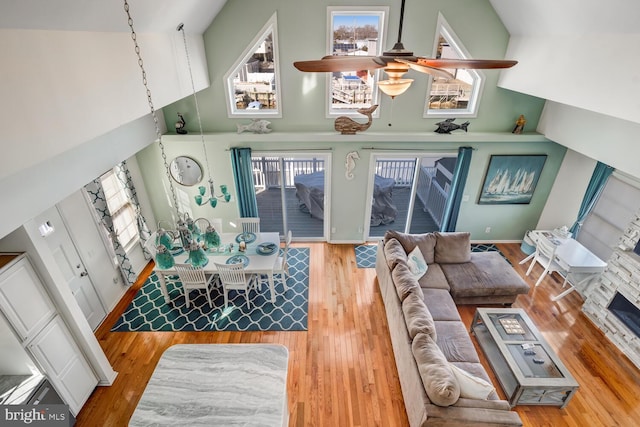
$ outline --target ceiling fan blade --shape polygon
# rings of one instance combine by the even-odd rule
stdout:
[[[378,63],[373,60],[377,57],[369,56],[330,56],[326,56],[319,60],[301,61],[294,62],[294,66],[299,70],[305,72],[329,72],[352,71],[367,70],[381,68],[385,66]]]
[[[394,58],[395,61],[408,65],[411,69],[438,77],[450,80],[456,79],[454,75],[444,70],[437,68],[425,65],[420,64],[416,62],[407,60],[402,58]]]
[[[418,64],[434,68],[457,69],[499,69],[510,68],[517,64],[517,61],[511,60],[493,60],[471,59],[445,59],[443,58],[439,59],[419,57],[417,59]]]

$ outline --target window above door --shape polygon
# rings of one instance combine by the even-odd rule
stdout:
[[[454,75],[455,79],[450,80],[439,77],[430,78],[428,86],[424,113],[423,118],[454,117],[476,117],[484,81],[484,76],[480,70],[470,69],[452,69],[447,71]],[[432,56],[436,58],[463,59],[473,59],[442,14],[439,14],[435,40]]]
[[[224,76],[228,115],[231,118],[282,118],[280,84],[277,27],[277,16],[275,12],[241,55],[238,60]]]

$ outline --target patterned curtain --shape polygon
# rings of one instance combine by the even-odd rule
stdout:
[[[462,200],[463,193],[469,170],[473,148],[469,147],[460,147],[451,185],[450,194],[446,204],[440,232],[452,232],[456,230],[457,221]]]
[[[141,209],[136,190],[134,185],[128,168],[125,160],[114,168],[114,172],[119,180],[123,185],[128,197],[132,204],[136,212],[137,228],[138,228],[139,242],[142,248],[146,260],[153,258],[146,248],[145,245],[151,235],[150,230],[144,217],[141,212]]]
[[[581,204],[576,221],[575,222],[570,229],[574,239],[578,236],[581,227],[584,221],[593,208],[606,183],[614,168],[598,161],[595,167]]]
[[[251,157],[251,148],[231,148],[232,162],[232,166],[234,173],[234,179],[237,193],[237,197],[239,208],[240,217],[258,217],[258,210],[254,184]]]
[[[97,214],[102,230],[112,243],[111,250],[111,256],[115,258],[125,284],[131,285],[136,282],[137,276],[123,246],[119,240],[115,231],[112,218],[108,208],[104,191],[99,177],[83,187],[88,194]]]

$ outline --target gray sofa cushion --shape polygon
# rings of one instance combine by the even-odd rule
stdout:
[[[448,282],[439,264],[429,264],[429,267],[427,271],[418,281],[421,287],[426,288],[432,288],[443,289],[449,291],[450,287]]]
[[[434,258],[436,263],[440,264],[453,263],[461,263],[468,262],[470,259],[471,249],[469,232],[458,232],[444,233],[436,232],[436,241]]]
[[[418,334],[414,339],[412,343],[412,351],[417,364],[426,393],[432,403],[439,406],[449,406],[456,403],[460,395],[460,390],[456,379],[446,359],[434,341],[427,334]]]
[[[458,264],[444,264],[440,266],[451,288],[451,294],[454,298],[465,297],[500,295],[515,295],[529,292],[529,287],[506,260],[497,252],[471,253],[470,262]]]
[[[455,304],[447,290],[427,288],[423,288],[424,301],[432,317],[436,321],[461,321],[461,318]]]
[[[416,292],[411,292],[402,303],[402,309],[408,332],[412,340],[419,333],[423,333],[430,336],[435,341],[437,337],[434,321],[422,297]]]
[[[436,242],[436,237],[434,233],[416,234],[407,234],[392,230],[388,230],[385,234],[384,239],[385,243],[391,239],[395,238],[403,247],[407,254],[411,252],[416,246],[418,246],[428,264],[434,263],[434,253]]]
[[[436,327],[437,339],[437,343],[448,362],[463,362],[480,363],[479,358],[469,334],[463,322],[459,321],[434,321]]]
[[[399,261],[391,273],[397,294],[401,302],[413,291],[422,297],[424,294],[417,281],[411,272],[406,262],[407,261]]]
[[[391,239],[385,242],[384,247],[385,258],[389,269],[391,271],[394,269],[398,262],[407,260],[407,253],[404,249],[400,242],[395,239]]]

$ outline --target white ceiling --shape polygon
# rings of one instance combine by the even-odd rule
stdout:
[[[599,33],[638,33],[640,20],[640,0],[609,0],[605,2],[597,0],[489,0],[509,32],[512,36],[551,35],[581,35]]]
[[[0,29],[18,29],[111,32],[128,32],[127,14],[124,10],[124,1],[112,0],[0,0]],[[176,29],[179,23],[185,23],[185,31],[202,34],[208,27],[227,0],[129,0],[130,12],[134,22],[134,29],[138,32],[168,32]]]

